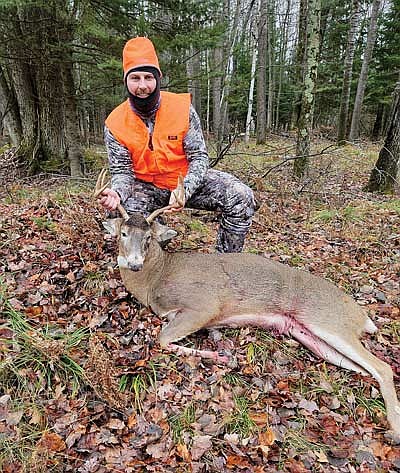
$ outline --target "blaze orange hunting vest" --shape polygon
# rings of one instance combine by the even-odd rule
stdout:
[[[127,147],[131,154],[133,167],[136,178],[151,183],[160,188],[172,190],[176,188],[179,175],[185,176],[188,169],[188,162],[183,147],[183,140],[189,128],[189,112],[191,99],[189,94],[176,94],[162,91],[160,106],[156,114],[156,118],[153,132],[151,137],[146,126],[140,117],[134,113],[128,100],[116,107],[107,118],[105,123],[115,138],[123,145]]]

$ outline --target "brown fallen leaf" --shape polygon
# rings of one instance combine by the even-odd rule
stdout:
[[[250,416],[251,420],[258,426],[264,426],[267,424],[268,420],[268,414],[264,412],[251,412],[249,416]]]
[[[239,468],[239,469],[246,468],[250,468],[251,466],[249,462],[245,457],[237,455],[228,455],[226,465],[228,469]]]
[[[194,437],[192,446],[190,450],[190,454],[191,454],[193,460],[199,460],[205,452],[212,448],[211,436],[209,435],[203,435],[201,436],[196,436]]]
[[[127,427],[130,429],[137,425],[137,416],[135,411],[134,413],[129,416],[127,422]]]
[[[323,450],[319,450],[321,451],[316,451],[314,452],[317,458],[317,461],[320,463],[328,463],[329,461],[327,457],[327,456]]]
[[[5,419],[8,426],[13,426],[18,425],[18,424],[21,420],[24,414],[24,411],[14,411],[16,412],[11,412],[6,415],[6,419]]]
[[[61,436],[53,432],[44,432],[42,436],[37,445],[40,450],[55,452],[60,452],[66,449],[66,445],[64,441]]]
[[[169,450],[166,446],[164,442],[160,442],[160,443],[151,444],[146,447],[146,453],[152,457],[154,459],[161,459],[167,457],[169,454]]]
[[[189,463],[191,462],[191,456],[187,447],[185,444],[179,443],[176,447],[177,454],[186,462]]]
[[[285,467],[288,472],[293,473],[308,473],[310,470],[304,466],[303,462],[302,461],[291,458],[285,462]]]
[[[38,409],[34,408],[31,415],[31,420],[30,418],[29,424],[35,424],[40,425],[43,421],[43,417],[41,413]]]
[[[265,432],[261,432],[258,436],[258,441],[260,446],[270,446],[276,441],[276,437],[275,434],[271,428],[268,428]]]
[[[121,430],[125,428],[126,426],[124,422],[119,419],[115,418],[111,418],[105,426],[112,430]]]
[[[68,435],[65,441],[67,448],[71,448],[75,443],[77,441],[86,433],[86,428],[83,424],[78,424],[78,425],[74,427],[73,431]]]
[[[385,459],[392,450],[392,447],[378,441],[373,441],[369,446],[372,450],[374,456],[381,459]]]

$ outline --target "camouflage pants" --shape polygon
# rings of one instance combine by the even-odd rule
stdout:
[[[199,210],[218,211],[222,213],[217,237],[216,250],[220,252],[240,252],[243,247],[245,238],[250,226],[256,206],[252,190],[232,175],[218,170],[210,169],[207,173],[202,184],[186,203],[186,207]],[[170,195],[170,191],[157,188],[153,184],[136,180],[132,187],[131,196],[125,201],[124,206],[128,213],[135,212],[141,212],[146,216],[156,209],[168,205]]]

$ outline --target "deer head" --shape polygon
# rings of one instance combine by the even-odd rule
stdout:
[[[103,223],[104,228],[112,235],[118,237],[119,243],[119,252],[118,261],[119,267],[135,271],[139,271],[142,269],[152,241],[158,242],[160,244],[164,243],[177,235],[175,231],[161,224],[155,220],[159,215],[172,208],[173,206],[169,205],[156,210],[145,219],[140,212],[134,212],[130,216],[120,204],[117,208],[121,214],[122,218],[109,219]],[[103,168],[98,177],[94,193],[96,199],[110,183],[107,180],[107,170]],[[184,192],[183,178],[179,175],[177,188],[173,191],[175,195],[178,205],[184,205]]]
[[[103,222],[104,228],[112,235],[118,237],[119,247],[118,264],[120,268],[124,268],[134,271],[140,271],[143,267],[145,261],[148,256],[151,245],[157,245],[176,236],[175,231],[155,221],[148,223],[141,213],[137,212],[131,214],[127,221],[121,218],[111,219]]]

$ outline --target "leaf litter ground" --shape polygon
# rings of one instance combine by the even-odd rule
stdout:
[[[116,243],[102,231],[103,212],[91,200],[89,184],[80,186],[52,178],[38,178],[6,185],[0,203],[1,306],[0,335],[1,357],[0,386],[0,464],[3,472],[37,471],[74,472],[309,472],[394,472],[400,470],[400,449],[385,438],[386,423],[383,404],[374,380],[323,363],[295,341],[251,328],[197,333],[182,342],[190,346],[216,350],[229,350],[235,355],[237,367],[226,367],[195,358],[178,357],[160,350],[156,340],[164,321],[139,305],[126,292],[116,266]],[[362,192],[378,150],[370,146],[336,148],[312,159],[310,175],[300,183],[291,179],[291,160],[286,161],[293,143],[288,139],[276,139],[264,147],[238,145],[219,165],[250,183],[261,206],[257,213],[245,249],[309,271],[332,280],[364,305],[380,329],[379,334],[363,338],[369,349],[393,366],[397,387],[400,373],[400,251],[399,196],[383,197]],[[212,252],[217,225],[217,216],[202,212],[186,211],[183,215],[169,217],[168,223],[180,232],[178,237],[167,250]],[[326,143],[315,143],[316,149],[323,149]]]

